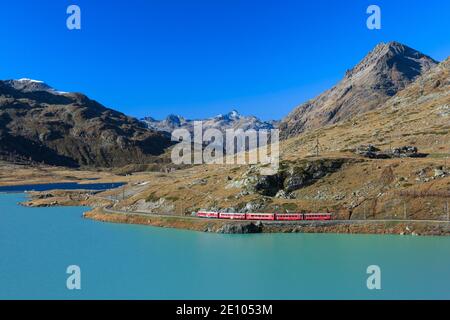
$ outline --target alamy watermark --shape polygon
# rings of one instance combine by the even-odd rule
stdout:
[[[68,290],[81,290],[81,268],[77,265],[71,265],[67,267],[66,272],[69,276],[66,281],[66,286]]]
[[[218,129],[212,128],[204,130],[202,121],[195,121],[194,124],[193,132],[186,129],[177,129],[172,132],[172,141],[177,142],[172,151],[171,158],[173,163],[178,165],[183,164],[233,164],[244,165],[261,164],[261,174],[272,174],[278,171],[279,165],[279,129],[263,130],[258,130],[228,129],[224,132]]]
[[[366,285],[369,290],[381,290],[381,269],[379,266],[375,265],[370,265],[372,266],[368,266],[366,272],[370,275],[367,279]]]
[[[66,25],[69,30],[80,30],[81,28],[81,10],[79,6],[77,5],[71,5],[67,8],[66,12],[69,16],[66,21]]]
[[[370,5],[367,9],[366,13],[370,15],[367,20],[366,23],[368,29],[371,30],[380,30],[381,28],[381,8],[377,5]]]

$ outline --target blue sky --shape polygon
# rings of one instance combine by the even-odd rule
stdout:
[[[105,105],[136,117],[149,115],[161,119],[171,112],[193,118],[212,116],[236,108],[244,114],[254,114],[264,119],[280,119],[297,105],[325,90],[338,81],[348,69],[357,63],[379,42],[397,40],[440,60],[450,55],[450,2],[446,0],[410,1],[320,0],[273,1],[257,0],[130,0],[126,1],[94,0],[27,0],[3,1],[0,10],[0,36],[2,43],[0,54],[0,80],[26,77],[45,81],[59,90],[82,92]],[[366,28],[366,8],[371,4],[380,5],[382,12],[382,29],[374,32]],[[80,5],[82,15],[82,30],[71,31],[66,28],[66,8],[72,4]]]

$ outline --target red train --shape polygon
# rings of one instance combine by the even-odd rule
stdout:
[[[285,214],[271,213],[230,213],[208,212],[201,211],[197,213],[197,217],[206,218],[224,219],[239,220],[245,220],[286,221],[323,221],[332,220],[332,213],[310,213],[306,214],[300,213],[289,213]]]
[[[197,212],[197,217],[208,218],[219,218],[219,213],[217,212]]]

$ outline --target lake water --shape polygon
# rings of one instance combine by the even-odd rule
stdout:
[[[73,190],[83,189],[90,190],[104,190],[117,188],[124,185],[124,183],[90,183],[86,184],[72,183],[62,183],[40,184],[27,185],[7,186],[0,186],[0,193],[13,193],[29,191],[47,191],[56,189]]]
[[[343,299],[351,298],[362,299],[450,299],[450,237],[419,237],[315,234],[282,234],[224,235],[140,226],[112,224],[82,219],[82,213],[87,209],[82,207],[59,208],[27,208],[16,205],[25,199],[25,194],[0,194],[0,298],[49,299],[123,299],[127,298],[154,299]],[[69,291],[66,287],[66,267],[77,264],[81,269],[81,291]],[[366,285],[368,265],[380,265],[382,291],[369,291]]]

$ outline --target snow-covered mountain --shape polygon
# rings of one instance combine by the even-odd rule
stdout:
[[[53,94],[64,94],[64,92],[61,92],[56,90],[42,81],[25,78],[21,78],[23,79],[13,80],[8,80],[4,81],[4,84],[16,90],[23,92],[37,92],[42,91],[49,92]]]
[[[276,128],[278,125],[278,121],[263,121],[254,116],[243,116],[237,110],[233,110],[226,114],[220,114],[211,118],[195,120],[189,120],[177,115],[169,115],[165,120],[155,120],[154,118],[150,117],[143,118],[142,120],[149,128],[165,132],[171,133],[173,130],[182,128],[192,132],[194,128],[194,121],[202,121],[203,128],[204,130],[212,128],[221,130],[223,132],[228,129],[238,130],[239,129],[248,130],[252,129],[257,131],[265,129],[268,130]]]

